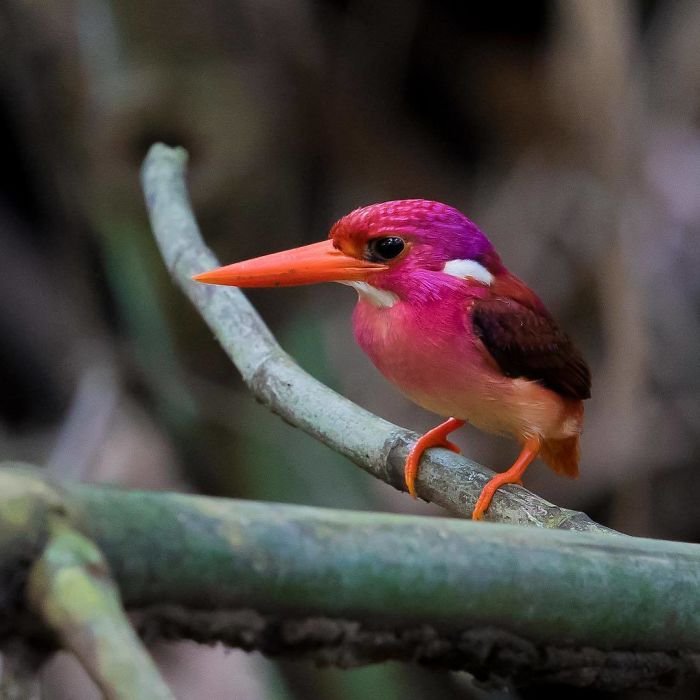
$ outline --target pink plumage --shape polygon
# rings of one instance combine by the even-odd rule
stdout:
[[[525,285],[506,270],[492,246],[476,225],[452,207],[425,200],[403,200],[364,207],[351,213],[334,225],[330,235],[340,250],[378,236],[397,234],[411,247],[389,270],[378,272],[367,279],[370,286],[396,294],[395,304],[378,305],[369,291],[361,289],[353,320],[356,339],[381,372],[411,399],[433,412],[465,419],[485,430],[522,437],[539,434],[546,439],[564,439],[580,433],[581,410],[577,399],[587,398],[587,369],[568,339],[558,330],[541,301]],[[519,375],[510,378],[484,344],[483,331],[474,326],[474,309],[484,314],[494,304],[510,311],[516,322],[507,344],[514,348],[521,339],[536,343],[529,357],[523,356]],[[444,273],[445,265],[454,260],[473,260],[492,276],[490,283],[467,277],[462,278]],[[545,386],[553,371],[564,375],[558,384],[564,384],[571,374],[581,376],[580,387],[563,394]],[[539,336],[532,337],[524,322],[541,326]],[[554,334],[557,338],[556,347],[545,347]],[[544,367],[542,357],[551,361]]]
[[[450,419],[422,437],[414,447],[405,467],[408,490],[414,495],[420,455],[432,445],[453,448],[446,435],[467,421],[486,431],[512,436],[524,445],[517,461],[508,471],[493,478],[482,493],[472,517],[481,518],[499,485],[517,481],[538,453],[555,471],[571,476],[578,474],[579,440],[583,419],[583,400],[590,396],[589,368],[567,335],[561,331],[539,298],[524,283],[508,271],[488,239],[475,224],[453,207],[428,200],[415,199],[386,202],[357,209],[339,220],[330,230],[329,241],[209,271],[197,277],[200,281],[241,286],[301,284],[323,281],[336,281],[354,286],[360,295],[353,316],[354,333],[359,344],[382,373],[416,404]]]

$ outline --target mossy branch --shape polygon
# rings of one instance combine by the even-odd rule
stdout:
[[[0,574],[11,570],[16,580],[29,551],[38,561],[28,572],[30,607],[63,631],[84,613],[84,602],[71,610],[68,596],[66,625],[49,612],[55,598],[44,582],[47,557],[53,559],[51,578],[65,588],[78,573],[80,586],[100,587],[104,567],[86,537],[102,552],[125,606],[147,638],[185,638],[313,659],[344,667],[390,659],[408,660],[438,668],[464,669],[490,680],[508,678],[515,682],[551,681],[611,688],[670,685],[700,668],[700,546],[642,539],[478,523],[465,520],[344,511],[173,494],[123,491],[113,488],[69,483],[61,485],[61,518],[68,518],[70,529],[54,529],[56,491],[43,481],[39,471],[0,468],[0,494],[15,493],[12,503],[0,502]],[[7,599],[0,643],[22,635],[29,629],[21,603],[26,584],[20,576],[15,599]],[[77,538],[82,541],[66,555],[51,554]],[[99,594],[109,610],[115,607],[110,588]],[[130,635],[121,631],[110,642],[118,645]],[[88,645],[78,653],[104,658]],[[85,573],[96,565],[97,582]],[[68,644],[78,650],[86,639]],[[115,663],[124,658],[113,650]]]
[[[44,479],[38,469],[0,469],[0,609],[0,648],[10,656],[15,683],[3,682],[2,692],[11,697],[13,692],[37,686],[32,672],[47,649],[57,642],[76,656],[107,698],[118,700],[165,700],[173,697],[160,677],[150,657],[128,621],[107,564],[98,547],[77,528],[80,504],[66,491]]]
[[[160,676],[153,662],[131,625],[121,604],[118,591],[110,576],[108,567],[99,549],[88,539],[72,527],[63,515],[49,514],[48,519],[48,539],[42,554],[32,566],[27,582],[27,599],[30,606],[56,635],[63,648],[73,652],[108,700],[175,700]]]
[[[237,289],[198,284],[191,280],[191,276],[220,264],[203,242],[189,202],[185,181],[187,154],[183,149],[157,144],[150,149],[142,170],[142,181],[153,231],[168,269],[211,328],[255,397],[288,422],[320,440],[374,476],[400,490],[405,490],[403,467],[409,448],[419,436],[368,412],[333,391],[302,370],[282,349],[244,295]],[[418,495],[445,508],[452,513],[468,517],[484,485],[494,474],[486,467],[445,450],[433,449],[424,456],[417,484]],[[582,513],[558,507],[514,484],[498,491],[484,519],[516,524],[584,531],[611,532]]]

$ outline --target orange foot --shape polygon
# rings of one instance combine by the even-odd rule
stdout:
[[[427,432],[417,441],[411,450],[406,460],[405,467],[405,482],[409,493],[412,497],[416,498],[415,482],[418,474],[420,460],[426,449],[433,447],[443,447],[457,453],[461,452],[459,447],[446,439],[450,433],[464,425],[466,421],[454,418],[449,418],[448,420]]]
[[[481,520],[485,512],[488,508],[496,491],[505,484],[514,483],[522,484],[521,478],[527,468],[537,456],[541,447],[541,440],[536,437],[526,439],[520,454],[513,465],[505,472],[496,475],[491,479],[487,483],[482,490],[472,514],[472,520]]]

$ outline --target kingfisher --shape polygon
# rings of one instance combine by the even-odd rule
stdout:
[[[203,283],[244,287],[281,287],[333,281],[354,287],[359,296],[352,318],[355,339],[381,373],[409,399],[424,408],[447,419],[414,442],[405,464],[405,485],[414,498],[421,456],[428,448],[441,447],[460,452],[447,436],[467,422],[486,432],[510,436],[520,444],[520,453],[510,468],[490,479],[479,495],[471,518],[481,520],[498,488],[509,483],[520,483],[525,470],[538,456],[559,475],[578,477],[584,400],[590,398],[590,370],[569,336],[562,331],[537,295],[505,267],[491,242],[472,221],[452,206],[430,200],[410,199],[377,203],[354,210],[333,224],[327,240],[231,264],[198,274],[193,279]]]

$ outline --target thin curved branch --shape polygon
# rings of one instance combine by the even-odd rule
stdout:
[[[203,242],[191,208],[185,184],[186,151],[156,143],[151,148],[142,168],[142,181],[152,228],[166,265],[174,278],[209,325],[256,398],[289,423],[315,437],[377,478],[404,492],[403,466],[409,449],[418,435],[371,414],[325,386],[304,371],[285,353],[244,295],[237,289],[198,284],[191,280],[192,275],[218,265],[218,261]],[[479,464],[445,450],[433,449],[423,458],[416,489],[420,497],[440,505],[455,515],[469,516],[479,494],[493,472]],[[607,533],[612,531],[594,522],[585,514],[556,506],[517,486],[508,486],[498,491],[484,519],[523,525]]]

